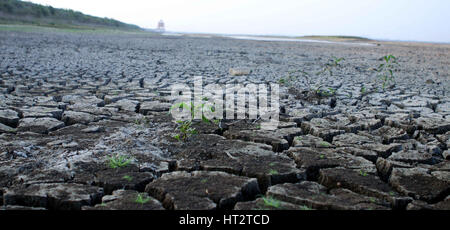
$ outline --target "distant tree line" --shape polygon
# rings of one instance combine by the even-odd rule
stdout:
[[[0,19],[9,21],[32,22],[47,22],[51,24],[55,23],[60,24],[89,25],[95,26],[110,27],[130,29],[139,29],[139,27],[134,25],[124,23],[113,19],[96,17],[87,15],[80,12],[67,9],[57,9],[50,6],[46,6],[17,0],[0,0]]]

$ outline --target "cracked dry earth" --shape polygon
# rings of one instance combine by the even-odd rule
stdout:
[[[371,45],[252,41],[223,38],[175,37],[146,34],[99,34],[38,31],[32,32],[2,31],[0,35],[0,208],[6,210],[22,209],[79,210],[133,209],[153,210],[174,209],[238,209],[242,210],[265,209],[350,209],[450,209],[450,110],[449,88],[450,45],[431,44],[382,43]],[[312,79],[298,78],[292,87],[281,85],[281,121],[276,131],[260,130],[259,121],[222,121],[222,128],[199,122],[193,124],[200,133],[183,142],[175,141],[176,126],[168,112],[173,100],[170,96],[170,85],[177,83],[193,83],[193,76],[203,76],[204,83],[274,83],[300,69],[312,73],[319,71],[332,56],[346,58],[332,75],[317,76]],[[394,54],[399,60],[395,85],[382,90],[372,68],[382,63],[380,57],[388,54]],[[336,90],[332,95],[313,97],[307,83],[311,81],[325,85]],[[108,161],[113,154],[132,156],[132,162],[125,167],[111,168]]]

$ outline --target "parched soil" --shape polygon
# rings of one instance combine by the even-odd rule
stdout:
[[[102,210],[119,209],[161,210],[192,209],[222,210],[275,209],[345,209],[349,210],[388,209],[450,209],[450,83],[450,46],[438,44],[379,42],[316,43],[312,42],[239,40],[221,37],[169,36],[139,33],[74,33],[55,30],[24,32],[0,31],[0,209]],[[178,83],[193,84],[194,76],[203,76],[203,84],[257,84],[280,83],[280,122],[275,130],[262,130],[260,120],[225,120],[209,123],[194,121],[192,125],[198,132],[178,141],[174,136],[181,133],[169,112],[174,102],[170,86]],[[398,64],[393,71],[396,79],[385,84],[377,75],[376,68],[385,61],[381,58],[389,53],[397,57]],[[332,66],[333,57],[344,57],[338,65]],[[124,165],[111,164],[123,155]],[[333,70],[316,74],[330,65]]]

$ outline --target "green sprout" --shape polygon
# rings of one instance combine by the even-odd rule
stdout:
[[[135,202],[140,204],[144,204],[149,202],[151,199],[152,198],[148,197],[144,198],[142,194],[138,194],[136,199]]]
[[[195,106],[193,102],[188,103],[184,102],[183,102],[175,104],[171,107],[169,112],[171,112],[175,109],[188,109],[190,113],[190,120],[186,120],[182,121],[182,120],[175,121],[180,125],[176,128],[178,129],[180,133],[173,136],[173,137],[179,141],[186,141],[189,137],[193,135],[198,134],[198,131],[193,127],[192,126],[192,120],[194,120],[195,116],[195,114],[201,111],[205,111],[206,105],[203,103],[198,106]],[[202,121],[206,123],[213,123],[220,126],[221,121],[217,119],[212,121],[207,118],[202,113]],[[212,106],[208,106],[208,108],[211,112],[215,112],[215,108]],[[210,100],[206,97],[201,98],[204,102]]]
[[[269,171],[269,175],[275,175],[279,174],[277,170],[270,169],[272,170]]]
[[[328,73],[328,76],[332,77],[334,74],[333,70],[341,66],[341,62],[346,59],[343,58],[338,58],[333,56],[331,60],[327,63],[325,65],[322,70],[316,73],[317,76],[321,75],[325,73]],[[321,85],[317,87],[316,86],[315,92],[317,94],[315,95],[328,97],[333,95],[336,93],[336,89],[332,88],[321,89],[325,86]]]
[[[305,205],[302,206],[300,206],[300,210],[309,211],[310,210],[314,210]]]
[[[322,159],[326,158],[325,157],[325,155],[324,154],[320,154],[319,158]]]
[[[381,79],[382,83],[382,89],[385,90],[389,83],[395,83],[395,77],[394,73],[395,69],[398,65],[397,58],[392,55],[388,55],[381,58],[384,60],[384,63],[380,64],[376,70],[379,74],[377,76]]]
[[[130,164],[132,160],[130,157],[124,155],[120,155],[118,154],[109,158],[109,166],[114,169],[119,168],[125,167],[129,165]]]
[[[281,204],[281,202],[280,201],[275,199],[271,197],[262,197],[263,201],[265,206],[270,207],[276,208],[280,208]]]
[[[321,147],[327,148],[331,146],[328,142],[322,141],[319,143]]]
[[[141,125],[147,125],[151,122],[150,121],[147,117],[143,117],[145,118],[135,119],[135,123],[134,121],[135,124],[140,126]]]
[[[331,60],[327,63],[325,65],[323,69],[317,73],[316,74],[316,75],[320,75],[326,72],[328,72],[330,76],[333,76],[333,68],[334,70],[337,66],[338,67],[342,65],[340,63],[345,59],[341,57],[342,58],[338,58],[333,56]]]
[[[179,141],[184,141],[193,135],[198,134],[198,132],[195,128],[191,127],[192,125],[192,121],[177,121],[177,122],[179,125],[178,130],[179,128],[180,134],[177,134],[173,137]]]
[[[360,91],[361,94],[365,94],[366,93],[366,89],[363,85],[360,90]]]
[[[366,172],[362,170],[361,171],[360,169],[359,174],[364,177],[368,176],[367,172]]]
[[[130,182],[133,180],[133,177],[129,176],[130,175],[126,175],[121,178],[124,179]]]

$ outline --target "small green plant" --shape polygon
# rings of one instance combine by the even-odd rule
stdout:
[[[207,182],[209,180],[205,179],[202,179],[200,182],[203,184]]]
[[[366,172],[362,170],[361,171],[360,169],[359,174],[364,177],[368,176],[367,172]]]
[[[305,205],[301,206],[300,205],[300,210],[307,211],[312,210],[312,209]]]
[[[135,119],[135,123],[134,121],[135,124],[140,126],[143,125],[147,125],[151,122],[150,121],[147,117],[143,117],[145,118]]]
[[[124,155],[116,154],[118,155],[111,156],[109,159],[109,166],[114,169],[116,168],[120,168],[128,166],[130,164],[132,160],[130,157]]]
[[[269,175],[275,175],[279,174],[277,170],[270,169],[272,170],[269,171]]]
[[[323,69],[317,73],[316,74],[316,75],[320,75],[326,72],[328,72],[330,76],[333,76],[333,70],[337,67],[342,65],[340,63],[345,59],[341,57],[342,58],[338,58],[333,56],[331,60],[327,63],[325,65]]]
[[[367,90],[366,89],[363,85],[360,90],[360,91],[361,94],[365,94]]]
[[[281,202],[280,201],[275,199],[271,197],[262,197],[262,199],[264,203],[264,205],[268,207],[277,208],[277,209],[280,208],[281,204]]]
[[[325,65],[322,70],[316,73],[317,77],[325,73],[328,73],[329,78],[330,77],[334,75],[334,69],[335,69],[341,66],[341,62],[346,59],[342,58],[338,58],[333,56],[331,60],[327,63]],[[322,85],[317,86],[316,84],[315,91],[314,89],[315,94],[321,97],[323,96],[326,97],[332,96],[336,94],[336,89],[329,87],[325,87]],[[328,78],[327,80],[327,84],[329,82]]]
[[[144,204],[149,202],[151,199],[150,197],[143,198],[145,197],[141,194],[138,194],[136,199],[135,202],[140,204]]]
[[[331,146],[328,142],[322,141],[319,143],[321,147],[327,148]]]
[[[179,128],[180,134],[177,134],[173,137],[179,141],[186,141],[186,139],[193,135],[197,134],[199,132],[194,128],[192,126],[192,121],[177,121],[177,122],[179,125],[178,130]]]
[[[325,157],[325,155],[321,154],[320,154],[319,158],[322,159],[326,158]]]
[[[126,175],[121,178],[124,179],[130,182],[133,180],[133,177],[129,176],[130,175]]]
[[[177,127],[180,133],[172,136],[179,141],[186,141],[189,137],[193,135],[198,134],[198,131],[192,126],[194,118],[196,113],[205,111],[206,106],[204,102],[196,107],[193,102],[188,103],[184,102],[180,103],[176,104],[171,107],[169,113],[170,113],[175,109],[187,109],[190,113],[190,120],[183,120],[185,121],[180,120],[176,121],[179,125]],[[202,114],[202,121],[206,123],[214,123],[220,127],[221,120],[217,119],[211,120]],[[209,106],[208,108],[211,112],[215,112],[214,106]],[[202,101],[206,101],[210,100],[206,97],[202,97]]]
[[[325,97],[329,97],[335,95],[336,91],[336,89],[330,88],[322,89],[323,86],[319,86],[318,88],[314,90],[316,95]]]
[[[381,79],[382,83],[382,88],[384,91],[386,87],[391,83],[395,83],[395,77],[394,72],[396,68],[398,65],[397,58],[392,55],[388,55],[381,58],[385,61],[376,68],[377,73],[379,74],[377,76]]]

